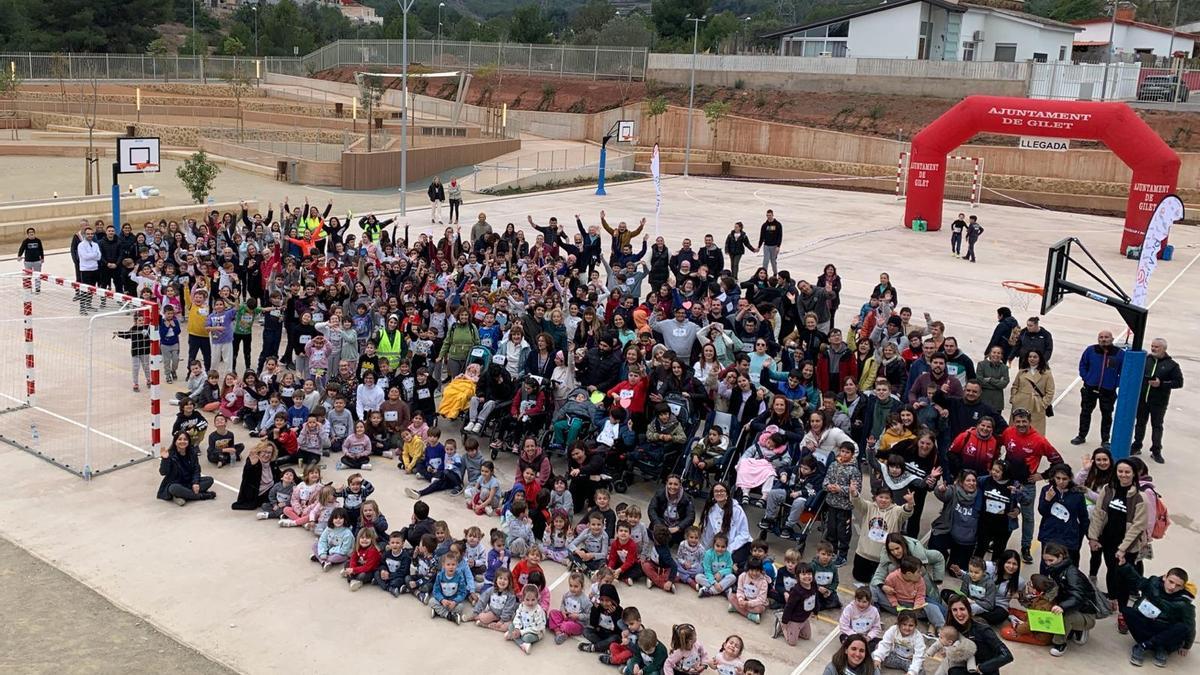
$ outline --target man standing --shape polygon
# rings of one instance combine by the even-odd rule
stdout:
[[[82,236],[76,247],[79,263],[79,275],[81,284],[96,285],[99,279],[99,270],[102,259],[100,246],[94,240],[94,232],[91,227],[87,227],[81,232]],[[78,294],[78,298],[81,302],[80,307],[80,315],[86,315],[92,308],[92,302],[93,294],[82,290]]]
[[[442,225],[441,212],[441,207],[445,200],[445,191],[439,176],[435,176],[428,188],[427,193],[431,206],[431,223],[435,222]]]
[[[975,253],[975,244],[984,231],[984,229],[977,221],[977,216],[971,215],[966,230],[966,237],[968,245],[968,249],[967,254],[962,258],[970,260],[972,263],[976,262]]]
[[[1050,361],[1053,348],[1053,338],[1049,331],[1040,327],[1040,320],[1038,316],[1032,316],[1027,319],[1026,326],[1018,335],[1016,349],[1010,353],[1010,358],[1017,357],[1022,363],[1027,354],[1032,351],[1039,351],[1047,365]]]
[[[763,261],[762,265],[765,269],[770,266],[772,275],[778,275],[778,255],[782,240],[782,224],[774,218],[773,210],[768,209],[766,213],[766,221],[761,225],[758,246],[763,252]]]
[[[102,256],[102,260],[96,285],[102,288],[115,290],[119,292],[123,292],[120,281],[121,243],[117,237],[115,227],[110,224],[105,229],[104,236],[98,242]],[[101,295],[101,307],[105,307],[106,299]]]
[[[976,372],[974,364],[958,347],[956,337],[946,336],[943,342],[942,349],[946,356],[947,371],[958,380],[960,384],[965,386],[968,381],[976,379]]]
[[[1079,361],[1079,375],[1082,381],[1080,418],[1077,436],[1070,441],[1074,446],[1086,443],[1093,413],[1099,403],[1101,415],[1100,434],[1102,447],[1109,449],[1113,414],[1124,356],[1124,350],[1114,345],[1112,332],[1103,329],[1098,335],[1098,343],[1085,348]]]
[[[1012,425],[1001,433],[1001,442],[1005,449],[1005,459],[1009,462],[1010,470],[1019,471],[1014,477],[1022,482],[1024,498],[1021,508],[1021,550],[1022,560],[1027,564],[1034,563],[1031,552],[1034,530],[1034,513],[1036,502],[1036,484],[1042,477],[1039,471],[1040,462],[1044,457],[1052,466],[1063,463],[1062,457],[1049,441],[1031,425],[1031,414],[1026,409],[1018,408],[1013,410],[1011,417]]]
[[[33,274],[40,273],[45,256],[43,244],[36,234],[35,229],[31,227],[26,229],[26,237],[20,244],[17,255],[23,259],[23,269]],[[35,292],[40,293],[40,277],[35,277]]]
[[[823,287],[815,287],[805,280],[801,280],[797,286],[798,294],[789,294],[789,299],[795,300],[798,322],[802,324],[805,314],[811,312],[817,316],[817,328],[821,333],[828,334],[831,329],[831,325],[829,309],[829,303],[830,293]]]
[[[956,220],[951,223],[951,247],[952,255],[957,256],[961,256],[961,245],[964,231],[967,226],[964,213],[959,213]]]
[[[714,236],[707,233],[704,237],[704,247],[697,253],[697,260],[699,264],[707,268],[709,281],[719,278],[724,270],[724,257],[721,248],[715,245]]]
[[[1131,454],[1140,455],[1148,419],[1152,427],[1151,455],[1154,461],[1161,464],[1165,462],[1162,456],[1162,446],[1163,424],[1172,389],[1181,388],[1183,384],[1182,372],[1178,365],[1167,353],[1167,341],[1162,338],[1156,338],[1151,342],[1150,353],[1146,360],[1142,389],[1139,399],[1133,443],[1131,449]]]

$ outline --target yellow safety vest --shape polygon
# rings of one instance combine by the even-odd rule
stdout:
[[[403,337],[402,331],[398,330],[394,331],[394,337],[389,337],[386,328],[380,332],[379,342],[377,350],[378,355],[388,361],[392,368],[398,368],[401,356]]]

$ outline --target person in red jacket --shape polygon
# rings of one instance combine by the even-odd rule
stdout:
[[[629,524],[622,521],[617,524],[615,540],[610,544],[608,556],[607,566],[616,572],[617,579],[624,581],[627,585],[632,586],[633,582],[644,577],[639,561],[639,545],[631,536],[631,532]]]
[[[540,565],[543,558],[543,552],[541,546],[535,542],[529,546],[525,556],[511,569],[511,580],[514,592],[519,596],[525,585],[529,583],[529,575],[536,571],[545,573]]]
[[[1011,466],[1017,466],[1018,462],[1028,475],[1013,475],[1022,480],[1025,499],[1021,507],[1022,549],[1022,559],[1032,563],[1031,547],[1034,530],[1034,512],[1036,504],[1036,484],[1042,477],[1039,468],[1044,457],[1051,466],[1065,462],[1060,454],[1046,438],[1031,425],[1031,413],[1022,407],[1012,410],[1011,418],[1012,424],[1002,433],[1000,440],[1005,449],[1005,457]]]
[[[1000,446],[999,440],[994,434],[994,422],[990,416],[982,416],[975,426],[962,432],[954,439],[948,452],[948,459],[955,475],[963,469],[969,469],[978,474],[985,474],[989,471],[992,461],[999,456]]]
[[[842,332],[836,328],[831,330],[828,336],[829,343],[819,352],[816,370],[817,382],[821,392],[831,391],[838,388],[840,382],[844,382],[846,378],[851,378],[857,381],[859,377],[857,361],[854,354],[842,339]]]
[[[641,369],[630,367],[627,379],[617,384],[607,392],[608,396],[629,413],[635,432],[643,433],[647,424],[645,409],[648,387],[648,381]]]
[[[351,592],[356,591],[366,583],[370,582],[376,569],[380,565],[381,555],[377,545],[376,535],[373,528],[362,528],[356,537],[354,549],[342,572],[342,576],[347,579]]]

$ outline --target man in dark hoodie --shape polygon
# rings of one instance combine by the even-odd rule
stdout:
[[[1165,667],[1169,653],[1176,652],[1185,657],[1191,648],[1195,638],[1195,619],[1194,596],[1188,588],[1188,573],[1180,568],[1172,568],[1164,575],[1145,578],[1131,565],[1125,564],[1119,570],[1128,585],[1139,593],[1142,599],[1135,605],[1122,607],[1120,611],[1135,642],[1131,650],[1130,661],[1133,666],[1141,666],[1146,652],[1153,651],[1156,666]]]
[[[1097,343],[1084,349],[1079,362],[1079,375],[1082,381],[1081,392],[1081,406],[1077,436],[1070,441],[1074,445],[1081,445],[1085,443],[1090,428],[1092,415],[1098,403],[1101,414],[1100,435],[1102,447],[1110,448],[1110,435],[1117,392],[1125,351],[1113,344],[1113,335],[1111,331],[1103,330],[1098,333]]]
[[[420,542],[423,535],[434,533],[435,521],[429,517],[429,506],[423,501],[414,502],[411,524],[400,531],[402,537],[411,548],[416,548]]]
[[[1164,463],[1161,451],[1165,414],[1168,407],[1172,389],[1181,388],[1183,384],[1183,378],[1180,366],[1167,354],[1167,341],[1161,337],[1151,341],[1150,352],[1146,359],[1144,375],[1137,413],[1134,438],[1130,454],[1140,454],[1148,420],[1152,426],[1151,453],[1153,460],[1160,464]]]
[[[1012,315],[1010,308],[1001,306],[997,311],[997,323],[987,347],[984,351],[985,356],[992,346],[998,346],[1002,349],[1005,362],[1010,361],[1014,353],[1015,347],[1010,341],[1013,331],[1018,328],[1018,322]]]

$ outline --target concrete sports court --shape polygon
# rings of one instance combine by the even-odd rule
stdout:
[[[246,673],[413,671],[419,666],[431,672],[614,672],[568,642],[560,647],[545,639],[527,656],[493,632],[431,620],[426,607],[368,588],[353,595],[335,574],[324,574],[308,560],[311,535],[228,510],[241,468],[210,469],[218,481],[218,500],[179,507],[153,498],[159,478],[154,460],[85,482],[20,450],[0,444],[0,471],[8,485],[0,494],[0,534],[206,657]],[[673,249],[687,236],[699,247],[706,232],[721,240],[735,220],[742,220],[753,239],[766,209],[772,207],[786,230],[780,265],[798,278],[815,278],[826,263],[835,263],[843,280],[841,323],[863,302],[880,272],[888,271],[904,305],[943,321],[966,353],[978,359],[995,323],[994,309],[1009,302],[1000,280],[1042,281],[1047,246],[1065,236],[1077,235],[1129,291],[1137,263],[1117,256],[1121,219],[991,205],[973,210],[987,230],[978,245],[976,265],[949,256],[949,231],[916,234],[899,227],[902,208],[891,196],[749,182],[675,178],[664,181],[660,231]],[[735,632],[745,638],[745,656],[762,659],[771,675],[820,673],[836,647],[836,615],[816,621],[812,641],[793,648],[770,638],[770,619],[757,626],[726,610],[724,600],[618,586],[624,606],[638,606],[647,625],[668,642],[671,624],[692,621],[710,651]],[[1190,498],[1200,477],[1194,458],[1194,440],[1200,433],[1200,395],[1194,385],[1173,394],[1164,446],[1167,466],[1149,464],[1159,490],[1169,502],[1174,524],[1146,568],[1155,575],[1176,564],[1200,575],[1200,506]],[[1171,235],[1176,259],[1160,265],[1150,285],[1149,337],[1165,336],[1187,379],[1200,377],[1194,337],[1200,329],[1200,301],[1193,291],[1200,279],[1200,230],[1177,224]],[[1079,353],[1106,327],[1119,336],[1124,327],[1114,309],[1070,295],[1042,324],[1055,337],[1056,416],[1049,420],[1048,437],[1073,466],[1090,446],[1072,446],[1079,401],[1076,367]],[[606,198],[581,189],[469,202],[462,207],[467,228],[481,209],[495,227],[556,216],[569,226],[576,212],[590,225],[604,208],[611,222],[647,217],[650,237],[655,232],[652,182],[610,184]],[[1117,635],[1113,619],[1100,622],[1087,647],[1074,647],[1062,658],[1051,658],[1045,649],[1011,644],[1017,661],[1004,672],[1061,673],[1132,671],[1127,661],[1130,637]],[[147,672],[149,665],[100,652],[74,648],[67,663],[0,661],[4,672]],[[145,405],[146,395],[129,392],[126,342],[115,341],[97,361],[97,393],[135,409]],[[402,489],[416,484],[381,460],[369,474],[383,511],[395,528],[407,523],[412,503]],[[462,507],[459,498],[440,493],[428,498],[434,519],[447,519],[456,533],[473,524],[491,527]],[[545,563],[556,607],[567,579],[561,566]],[[48,256],[46,272],[70,277],[71,258],[63,254]],[[646,503],[650,486],[642,483],[616,499]],[[507,455],[497,463],[502,483],[511,485],[515,460]],[[1168,671],[1194,671],[1196,656],[1170,659]],[[82,395],[77,386],[40,391],[43,398]],[[425,210],[412,213],[413,235],[427,227]],[[21,344],[5,344],[6,358],[20,358]],[[742,262],[743,279],[757,266],[752,254]],[[335,210],[366,211],[338,197]],[[324,476],[341,483],[349,472],[333,472],[331,463]],[[163,423],[168,430],[175,410],[166,406]],[[5,583],[21,583],[20,570],[4,577]],[[0,271],[16,270],[19,264],[7,258]],[[772,554],[778,558],[784,547],[772,539]],[[51,635],[44,649],[69,636]],[[0,654],[9,653],[7,627]],[[310,191],[315,204],[329,195]],[[964,206],[947,203],[951,217]],[[293,204],[304,197],[291,187]],[[24,615],[34,608],[9,606]]]

